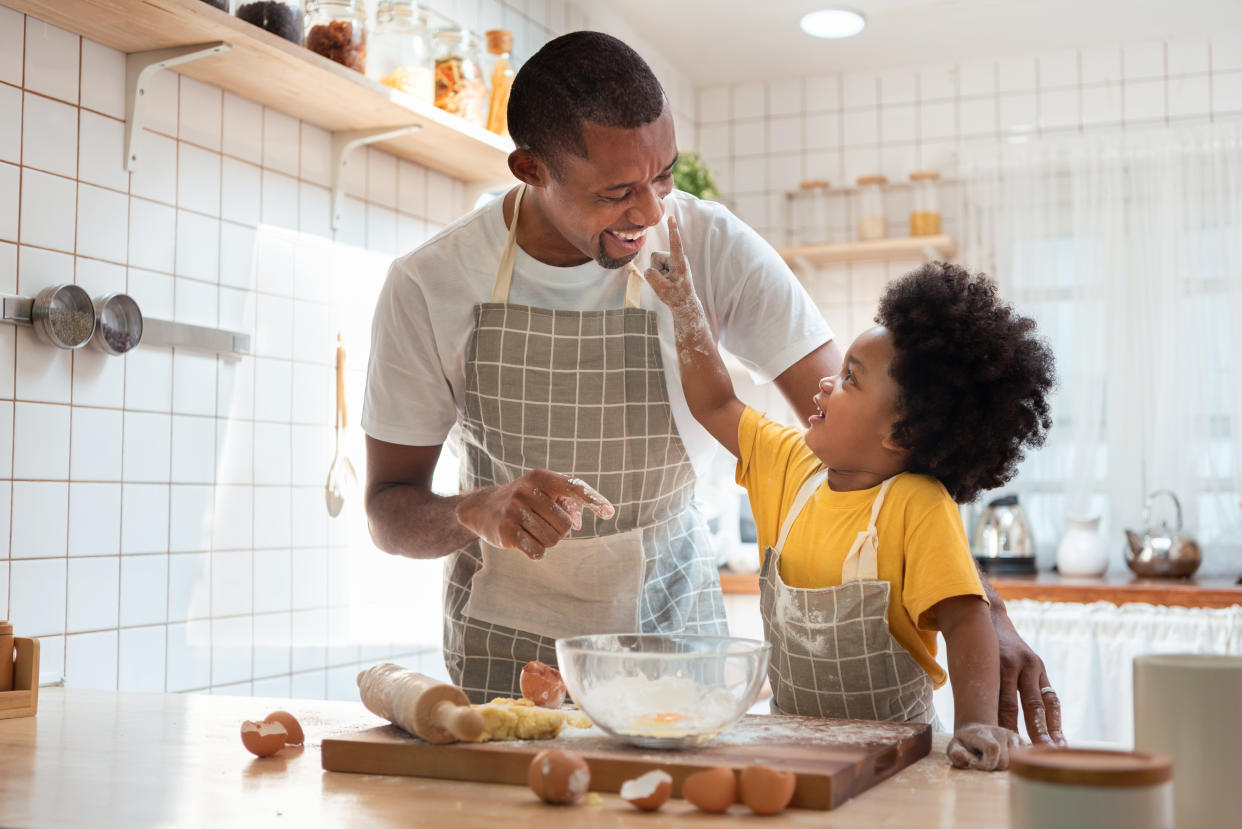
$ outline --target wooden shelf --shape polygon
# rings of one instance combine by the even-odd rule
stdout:
[[[805,264],[816,266],[834,263],[899,259],[952,259],[958,250],[955,242],[950,236],[938,235],[919,237],[894,238],[862,242],[811,245],[783,248],[777,252],[793,267]]]
[[[1027,599],[1051,602],[1074,603],[1110,602],[1114,604],[1139,603],[1168,606],[1211,608],[1226,608],[1242,604],[1242,585],[1230,577],[1211,577],[1184,579],[1162,579],[1140,578],[1128,573],[1111,574],[1096,578],[1072,578],[1049,572],[1030,576],[989,576],[989,583],[1004,600]],[[727,594],[759,594],[758,575],[737,573],[723,568],[720,572],[722,591]]]
[[[222,40],[234,47],[225,53],[178,65],[176,71],[331,131],[364,130],[419,124],[423,128],[413,133],[381,142],[374,146],[466,182],[498,184],[512,180],[506,162],[512,143],[456,116],[415,101],[334,62],[198,0],[3,0],[5,5],[128,54]]]

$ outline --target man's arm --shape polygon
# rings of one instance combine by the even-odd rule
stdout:
[[[581,510],[585,505],[602,518],[610,518],[615,510],[604,497],[580,480],[543,469],[532,470],[510,484],[484,487],[454,496],[442,496],[431,492],[431,480],[442,446],[407,446],[380,441],[368,435],[365,504],[370,531],[375,544],[385,552],[415,558],[437,558],[447,555],[480,537],[496,547],[517,549],[537,560],[572,529],[581,527]]]
[[[1061,729],[1061,711],[1058,696],[1050,689],[1043,661],[1018,634],[1006,612],[1004,603],[981,572],[980,579],[990,604],[990,612],[998,643],[1000,659],[1000,696],[998,708],[999,725],[1017,731],[1019,707],[1023,712],[1029,737],[1035,743],[1067,744]],[[812,397],[816,391],[819,378],[836,374],[841,365],[842,356],[834,341],[829,341],[793,364],[774,380],[790,405],[802,420],[815,411]]]

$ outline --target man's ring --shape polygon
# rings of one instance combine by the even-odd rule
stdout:
[[[1041,687],[1040,692],[1041,696],[1046,695],[1050,693],[1055,694],[1055,690],[1050,686],[1046,686],[1042,688]]]

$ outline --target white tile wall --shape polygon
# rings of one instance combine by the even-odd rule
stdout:
[[[0,326],[0,435],[0,542],[0,618],[11,618],[20,634],[41,636],[44,679],[63,674],[69,685],[106,688],[357,697],[352,681],[368,641],[373,655],[440,673],[438,594],[419,599],[422,615],[410,611],[410,588],[438,583],[440,563],[391,560],[371,546],[355,491],[343,517],[329,521],[322,489],[331,455],[335,331],[346,330],[351,355],[350,408],[360,410],[371,308],[389,260],[460,215],[461,183],[370,148],[354,156],[350,222],[336,238],[329,227],[330,135],[325,130],[168,71],[151,84],[137,172],[128,175],[122,163],[125,58],[122,53],[0,5],[0,292],[32,293],[47,285],[76,281],[93,294],[128,291],[148,316],[251,331],[257,356],[240,359],[146,347],[121,358],[51,349],[27,330]],[[474,27],[511,25],[521,58],[555,33],[590,22],[568,3],[441,0],[435,10]],[[664,78],[680,114],[694,111],[694,91],[677,72]],[[352,428],[342,441],[362,472],[362,436]],[[683,146],[695,142],[695,121],[679,115]]]

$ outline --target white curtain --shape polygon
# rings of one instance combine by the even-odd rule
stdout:
[[[1121,527],[1138,528],[1145,496],[1156,489],[1173,489],[1181,500],[1188,528],[1206,548],[1202,574],[1242,572],[1242,197],[1242,124],[1236,123],[1104,133],[1003,145],[996,153],[964,158],[963,264],[996,277],[1004,295],[1037,321],[1056,354],[1060,384],[1054,404],[1055,426],[1045,447],[1029,456],[1009,490],[1018,493],[1032,521],[1043,566],[1050,566],[1067,514],[1100,514],[1112,570],[1123,569]],[[1153,518],[1173,515],[1166,502]]]

